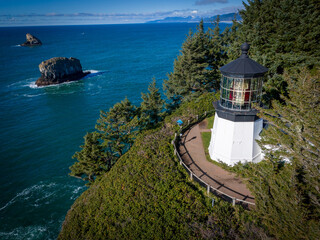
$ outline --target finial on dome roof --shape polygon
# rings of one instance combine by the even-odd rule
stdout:
[[[250,45],[246,42],[242,44],[241,47],[242,53],[241,57],[248,57],[248,55],[247,55],[249,48],[250,50]]]

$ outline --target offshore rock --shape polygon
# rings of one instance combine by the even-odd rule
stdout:
[[[23,46],[38,46],[42,45],[42,43],[39,39],[32,35],[28,33],[26,35],[26,42],[20,45]]]
[[[44,61],[39,64],[39,69],[41,76],[36,82],[36,86],[45,86],[54,84],[58,84],[66,82],[74,81],[78,80],[91,72],[83,72],[82,67],[79,60],[75,58],[56,57],[48,60]]]

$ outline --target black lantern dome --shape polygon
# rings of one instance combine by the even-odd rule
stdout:
[[[233,111],[240,112],[246,111],[247,112],[251,111],[251,104],[254,103],[260,102],[261,95],[262,89],[263,78],[264,74],[269,70],[248,57],[247,53],[250,47],[248,43],[241,44],[242,55],[237,59],[231,62],[220,68],[221,72],[222,72],[220,100],[219,105],[224,109]]]
[[[236,77],[241,78],[253,78],[263,76],[268,70],[268,69],[251,59],[249,57],[247,54],[248,50],[250,49],[250,45],[247,43],[245,43],[241,45],[242,55],[237,59],[221,67],[220,70],[224,76]]]

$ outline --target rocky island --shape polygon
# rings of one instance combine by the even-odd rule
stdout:
[[[26,42],[20,45],[23,46],[41,46],[42,44],[42,43],[39,39],[32,35],[28,33],[26,35]]]
[[[79,60],[75,58],[56,57],[48,60],[44,61],[39,64],[39,69],[41,76],[36,82],[36,86],[45,86],[54,84],[58,84],[66,82],[75,81],[80,79],[91,72],[83,72],[82,67]]]

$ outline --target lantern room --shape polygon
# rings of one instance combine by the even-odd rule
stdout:
[[[233,77],[223,76],[221,80],[220,101],[220,106],[227,109],[241,111],[246,111],[251,110],[251,104],[260,102],[262,89],[262,85],[263,79],[262,77],[258,78],[237,78]]]
[[[220,68],[222,74],[220,90],[220,100],[214,103],[214,106],[216,111],[213,129],[211,129],[211,139],[209,149],[210,157],[215,160],[223,162],[232,165],[238,162],[257,162],[261,160],[261,150],[255,140],[260,138],[259,135],[262,130],[263,124],[263,120],[257,117],[257,111],[252,108],[253,104],[258,104],[261,99],[264,74],[269,70],[248,57],[249,44],[245,43],[240,46],[242,53],[239,58],[231,62]]]
[[[250,47],[248,43],[241,44],[241,49],[242,53],[240,57],[234,61],[220,68],[222,74],[221,85],[220,102],[220,106],[227,109],[239,111],[247,111],[251,110],[252,103],[256,103],[260,102],[261,96],[264,73],[268,71],[268,69],[260,65],[260,64],[249,58],[247,54]]]

